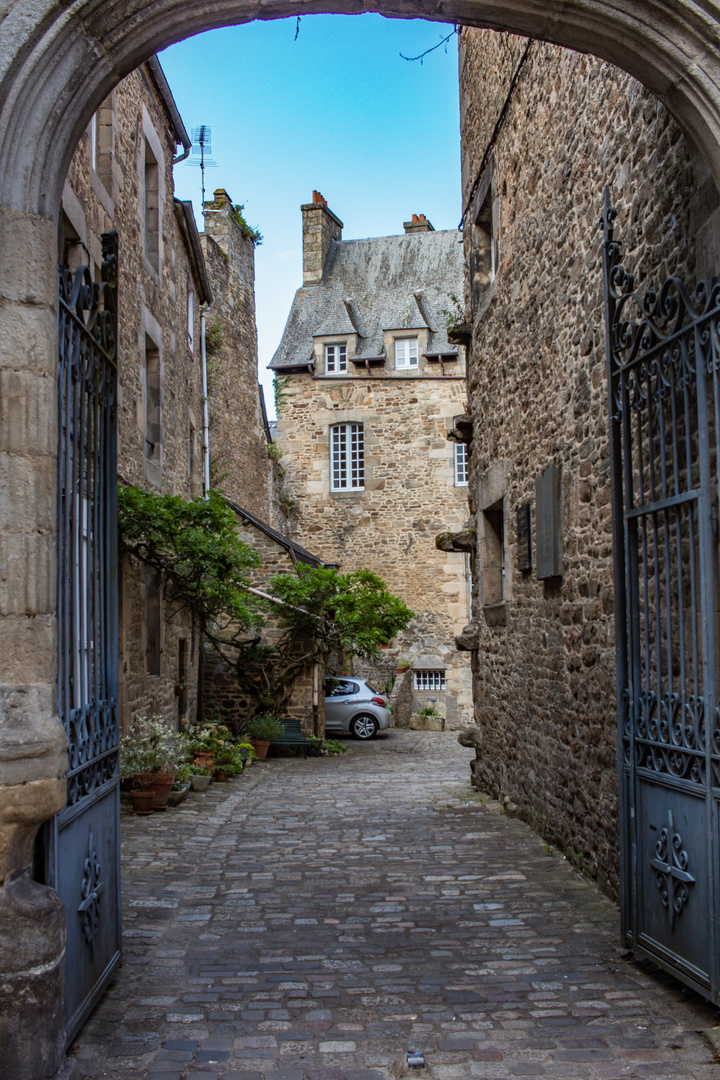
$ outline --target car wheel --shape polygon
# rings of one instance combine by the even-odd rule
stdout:
[[[373,738],[377,732],[378,728],[378,724],[375,718],[367,714],[362,714],[353,718],[350,725],[350,731],[356,738],[366,740]]]

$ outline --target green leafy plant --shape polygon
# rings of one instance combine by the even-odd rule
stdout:
[[[237,751],[246,758],[257,758],[257,754],[252,743],[242,741],[237,743]]]
[[[214,358],[221,348],[223,341],[223,327],[221,321],[215,320],[206,325],[205,338],[205,347],[208,358]]]
[[[286,389],[290,382],[290,376],[278,377],[276,373],[273,383],[274,401],[277,415],[279,416],[287,399]]]
[[[241,774],[244,768],[245,758],[239,751],[237,747],[230,744],[227,744],[215,760],[215,770],[221,772],[230,778]]]
[[[238,538],[236,516],[221,495],[211,490],[207,497],[186,501],[177,496],[153,494],[132,486],[119,488],[118,505],[121,551],[153,567],[162,574],[165,594],[171,603],[169,618],[174,614],[173,609],[188,609],[208,646],[228,660],[227,650],[249,630],[263,624],[262,601],[249,592],[249,572],[260,564],[259,555]]]
[[[272,643],[263,644],[260,633],[269,604],[251,589],[250,572],[260,565],[259,555],[239,538],[235,513],[218,491],[188,502],[176,496],[158,495],[130,486],[118,489],[120,551],[160,571],[170,619],[180,609],[188,610],[203,639],[203,645],[233,670],[242,690],[258,702],[261,714],[281,714],[299,676],[316,664],[327,671],[338,656],[358,655],[371,660],[380,655],[378,650],[409,624],[414,614],[371,570],[359,570],[346,574],[331,569],[297,565],[295,573],[275,574],[264,588],[274,597],[273,612],[282,616],[283,625]],[[193,730],[190,736],[197,741],[199,733]]]
[[[212,776],[214,771],[214,767],[197,765],[190,766],[190,776]]]
[[[281,722],[272,714],[255,717],[246,727],[244,733],[249,737],[258,741],[272,741],[281,737],[284,733],[284,728]]]
[[[151,774],[176,775],[187,755],[188,750],[186,736],[171,729],[162,716],[154,715],[150,717],[137,716],[128,730],[121,738],[119,743],[120,757],[120,777],[127,778],[139,774]]]
[[[450,329],[463,323],[465,318],[463,306],[455,293],[448,293],[452,308],[442,308],[442,314],[445,319],[446,328]]]
[[[370,570],[363,569],[344,574],[332,568],[302,566],[299,575],[275,575],[270,581],[270,591],[284,603],[281,610],[285,620],[301,635],[320,635],[322,655],[327,658],[332,654],[339,655],[344,651],[370,659],[376,658],[380,647],[408,625],[414,614],[401,599],[390,592],[382,579]]]
[[[322,742],[321,749],[327,751],[328,754],[340,755],[346,752],[348,748],[346,744],[339,740],[331,739],[324,739]]]
[[[280,448],[277,442],[273,441],[267,444],[267,453],[270,460],[277,462],[283,457],[283,452]]]
[[[432,698],[427,698],[426,700],[431,704],[420,708],[415,711],[415,715],[427,719],[440,719],[443,717],[443,713],[436,708],[435,705],[438,699]]]

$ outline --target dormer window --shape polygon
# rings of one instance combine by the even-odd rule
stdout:
[[[395,368],[398,369],[418,368],[418,338],[411,338],[395,339]]]
[[[343,373],[347,372],[347,343],[343,343],[328,345],[325,346],[325,367],[326,373]]]

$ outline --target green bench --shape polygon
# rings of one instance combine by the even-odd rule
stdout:
[[[309,742],[303,734],[301,724],[299,720],[290,718],[281,718],[279,722],[283,725],[284,731],[283,735],[277,739],[272,740],[271,745],[280,747],[293,748],[298,752],[302,751],[304,756],[307,757],[307,751],[310,746]]]

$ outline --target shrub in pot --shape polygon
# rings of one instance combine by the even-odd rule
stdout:
[[[244,766],[244,758],[236,746],[228,745],[215,760],[215,772],[214,777],[216,781],[224,782],[242,773]]]
[[[187,741],[183,735],[171,729],[160,714],[149,717],[137,716],[120,741],[120,778],[133,777],[133,787],[156,791],[152,805],[153,809],[164,809],[167,805],[167,798],[178,770],[187,754]]]
[[[280,721],[272,714],[256,717],[248,724],[245,731],[253,746],[259,760],[265,760],[270,743],[274,740],[279,739],[284,733],[284,728]]]
[[[212,768],[205,766],[191,765],[190,781],[191,787],[194,792],[205,793],[209,788],[213,772]]]

